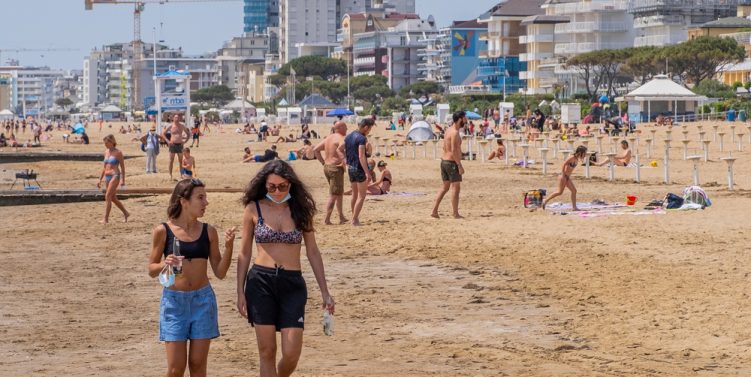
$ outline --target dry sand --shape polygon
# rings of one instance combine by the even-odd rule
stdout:
[[[555,188],[555,176],[542,177],[538,165],[526,171],[497,162],[467,161],[461,201],[464,220],[451,220],[448,196],[442,204],[440,221],[428,217],[440,177],[438,161],[427,159],[388,160],[394,179],[393,190],[426,194],[410,197],[368,197],[362,214],[365,227],[325,226],[317,216],[317,236],[326,264],[330,288],[338,303],[334,337],[324,337],[318,324],[320,296],[308,267],[304,267],[310,295],[305,345],[297,376],[555,376],[751,375],[751,306],[748,295],[749,245],[745,232],[751,206],[751,165],[749,153],[734,152],[737,190],[731,193],[726,190],[726,166],[715,143],[708,163],[701,164],[701,181],[715,204],[707,210],[654,216],[617,216],[587,219],[522,209],[522,192],[539,187]],[[158,342],[159,283],[146,275],[151,228],[165,220],[167,195],[123,201],[133,220],[125,225],[114,207],[110,226],[99,225],[104,203],[0,207],[2,293],[0,297],[0,374],[4,376],[119,376],[162,375],[165,368],[164,346]],[[679,193],[691,180],[691,166],[682,160],[680,127],[675,129],[671,166],[672,185],[662,185],[662,141],[654,147],[660,167],[642,169],[642,184],[633,184],[633,169],[617,168],[615,183],[606,181],[607,168],[592,168],[594,179],[584,180],[582,167],[576,168],[575,179],[581,202],[599,198],[618,203],[635,194],[642,205],[669,192]],[[209,365],[211,376],[243,376],[257,374],[257,351],[253,331],[235,310],[235,266],[225,281],[211,279],[218,296],[221,336],[212,343]],[[260,154],[266,144],[246,143],[253,136],[237,135],[226,126],[226,133],[206,135],[195,152],[199,177],[211,187],[243,187],[261,165],[239,163],[245,144]],[[99,162],[51,162],[0,165],[0,184],[7,188],[16,169],[33,168],[40,171],[40,183],[46,188],[94,188],[100,169]],[[158,156],[159,175],[144,175],[145,158],[129,135],[115,135],[126,154],[139,157],[127,160],[128,187],[172,187],[166,173],[167,153]],[[206,221],[222,229],[241,224],[242,209],[237,194],[210,194]],[[322,211],[328,193],[321,167],[316,161],[297,161],[292,164],[312,190]],[[59,131],[44,150],[103,152],[102,134],[93,129],[89,146],[61,144]],[[551,171],[559,171],[561,158],[552,161]],[[698,143],[691,143],[692,154],[700,154]],[[692,123],[689,138],[699,140]],[[292,143],[279,147],[284,156]],[[709,139],[713,132],[706,122]]]

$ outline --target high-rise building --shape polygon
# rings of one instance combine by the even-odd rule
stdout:
[[[662,46],[680,43],[688,39],[688,29],[693,28],[714,20],[735,16],[739,4],[739,0],[630,0],[628,6],[628,12],[633,15],[633,23],[636,35],[634,42],[634,47],[645,46]]]
[[[520,55],[525,52],[524,46],[520,44],[520,37],[524,35],[526,29],[521,26],[521,21],[527,17],[543,13],[541,6],[545,0],[508,0],[494,7],[494,11],[485,18],[478,19],[479,24],[487,24],[487,32],[480,34],[480,40],[487,41],[488,45],[487,52],[481,55],[477,70],[478,78],[484,86],[490,87],[492,92],[508,94],[517,92],[525,87],[525,82],[520,79],[520,73],[528,70],[526,62],[520,61]],[[563,0],[547,0],[552,1],[565,1]]]
[[[520,78],[526,81],[526,94],[540,94],[553,93],[554,85],[558,82],[554,71],[559,62],[554,53],[555,39],[555,24],[570,22],[567,16],[536,15],[525,18],[520,25],[526,28],[526,35],[520,37],[520,43],[526,46],[525,53],[520,54],[520,60],[527,63],[527,70],[520,73]]]
[[[54,86],[55,81],[65,75],[65,71],[52,69],[46,67],[6,66],[0,66],[0,75],[4,76],[7,83],[11,86],[10,95],[10,109],[17,114],[24,116],[38,116],[42,114],[53,107],[55,99]]]
[[[341,27],[340,23],[345,15],[359,13],[369,13],[375,9],[383,9],[390,12],[405,14],[415,14],[415,0],[337,0],[337,28]]]
[[[300,44],[334,44],[336,40],[336,0],[281,0],[280,4],[279,43],[279,53],[281,62],[286,63],[298,57],[298,49]]]
[[[479,63],[480,55],[487,51],[487,41],[480,41],[480,34],[487,31],[487,25],[478,23],[475,19],[467,21],[455,21],[450,27],[443,29],[437,34],[427,39],[428,46],[417,53],[424,58],[424,62],[418,65],[418,69],[424,73],[426,81],[434,81],[443,85],[451,93],[459,94],[482,91],[478,84],[477,67]]]
[[[376,30],[353,34],[353,76],[369,75],[379,75],[387,77],[388,86],[394,90],[398,90],[405,86],[418,82],[422,75],[417,66],[422,62],[422,58],[418,55],[418,50],[423,50],[427,47],[426,37],[439,33],[431,16],[428,20],[414,19],[405,19],[397,25],[386,30]]]
[[[249,32],[266,33],[269,27],[279,27],[279,0],[244,0],[244,32],[248,33]]]

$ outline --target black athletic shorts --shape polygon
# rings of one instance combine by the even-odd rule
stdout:
[[[462,182],[462,177],[459,171],[459,166],[455,161],[451,160],[441,160],[440,168],[441,171],[442,181],[447,182]]]
[[[272,268],[253,265],[247,275],[245,290],[248,318],[248,322],[252,325],[275,325],[277,331],[286,328],[304,328],[304,318],[307,299],[307,289],[305,281],[300,271],[290,271],[279,268]]]
[[[364,182],[368,179],[367,178],[364,171],[362,169],[355,167],[350,167],[352,166],[348,167],[348,171],[349,179],[351,183],[360,183]]]

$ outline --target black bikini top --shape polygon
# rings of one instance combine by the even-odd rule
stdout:
[[[193,258],[208,259],[210,247],[210,242],[208,232],[208,224],[203,223],[202,232],[198,239],[191,241],[186,241],[180,240],[180,253],[188,260],[192,260]],[[173,248],[175,236],[169,226],[165,222],[163,224],[167,232],[167,234],[163,253],[165,257],[168,255],[173,254]]]

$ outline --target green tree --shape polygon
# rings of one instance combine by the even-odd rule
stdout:
[[[346,75],[347,70],[345,61],[340,59],[336,59],[320,56],[305,56],[293,60],[285,64],[279,69],[278,74],[284,76],[289,76],[291,72],[290,68],[294,69],[297,77],[302,78],[310,76],[317,76],[326,79],[330,79],[339,76]]]
[[[412,92],[414,98],[418,98],[422,96],[428,97],[433,94],[442,92],[443,88],[440,84],[430,81],[422,81],[404,87],[399,91],[399,95],[406,98],[410,96],[410,92]]]
[[[668,59],[670,71],[673,76],[678,76],[685,82],[697,84],[706,79],[710,79],[716,75],[720,69],[728,64],[738,62],[744,59],[746,50],[733,39],[708,36],[704,36],[668,47],[664,51],[664,56]]]
[[[222,106],[233,100],[235,97],[230,88],[224,85],[218,85],[200,89],[191,95],[191,99],[198,102],[210,103],[215,106]]]
[[[627,49],[629,57],[625,61],[621,68],[623,73],[632,77],[634,81],[638,81],[644,84],[654,76],[660,73],[664,73],[665,69],[664,59],[662,58],[664,48],[650,46]]]
[[[719,81],[708,79],[701,81],[698,85],[694,86],[693,90],[695,93],[703,95],[710,98],[733,98],[735,94],[734,90],[730,87],[719,82]]]
[[[59,99],[55,100],[55,104],[60,107],[65,108],[74,104],[73,103],[69,98],[57,98]]]
[[[404,112],[408,111],[409,107],[408,101],[404,98],[397,96],[393,96],[395,97],[386,98],[383,102],[381,106],[381,115],[390,115],[395,112]]]

